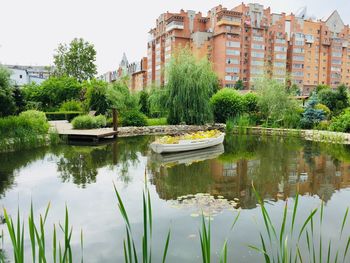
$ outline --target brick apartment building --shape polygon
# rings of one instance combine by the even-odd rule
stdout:
[[[223,87],[233,87],[238,80],[242,80],[246,89],[252,88],[254,80],[264,75],[269,76],[283,83],[288,79],[299,86],[306,95],[318,84],[326,84],[334,87],[343,83],[350,86],[350,31],[349,26],[344,24],[337,11],[333,12],[327,20],[313,20],[305,17],[305,12],[288,15],[284,13],[279,14],[271,13],[270,8],[265,8],[259,4],[242,4],[232,9],[225,8],[220,5],[210,10],[206,16],[199,12],[182,10],[178,13],[162,13],[156,21],[156,27],[150,30],[147,48],[147,66],[146,83],[160,85],[166,84],[165,68],[175,50],[182,47],[188,46],[197,57],[206,57],[211,61]]]

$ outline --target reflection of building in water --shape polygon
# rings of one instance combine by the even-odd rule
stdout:
[[[239,197],[241,208],[252,208],[256,206],[256,199],[250,183],[254,181],[255,188],[264,199],[268,199],[275,200],[292,196],[295,196],[298,191],[303,195],[317,195],[325,201],[329,201],[334,191],[350,186],[350,164],[342,163],[333,160],[330,156],[322,155],[313,156],[310,163],[310,158],[305,158],[304,153],[300,151],[286,157],[281,157],[273,159],[264,156],[260,156],[253,160],[221,161],[219,159],[207,160],[189,165],[182,164],[172,167],[165,167],[154,165],[151,169],[152,178],[151,181],[155,186],[160,197],[167,200],[176,198],[185,194],[208,193],[214,196],[223,195],[228,201]]]

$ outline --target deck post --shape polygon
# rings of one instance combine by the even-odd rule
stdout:
[[[116,108],[112,108],[113,124],[113,129],[114,131],[118,131],[118,113]]]

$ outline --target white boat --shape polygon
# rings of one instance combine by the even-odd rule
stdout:
[[[218,145],[224,142],[225,133],[221,133],[219,136],[212,138],[197,139],[191,140],[179,140],[179,142],[175,144],[165,144],[161,143],[153,142],[150,146],[153,151],[157,153],[168,153],[177,152],[190,151],[202,149]]]

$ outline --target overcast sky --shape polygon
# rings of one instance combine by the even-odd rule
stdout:
[[[155,25],[155,21],[162,12],[177,12],[181,9],[200,11],[204,14],[211,8],[219,4],[231,9],[243,1],[228,0],[138,0],[23,0],[0,0],[0,63],[5,64],[40,65],[51,65],[53,52],[60,42],[69,42],[75,37],[82,37],[95,45],[97,52],[97,62],[99,74],[107,71],[116,69],[121,59],[123,52],[126,52],[129,62],[136,60],[146,55],[147,32]],[[296,12],[300,7],[307,6],[309,15],[325,19],[337,8],[345,24],[350,24],[350,0],[257,0],[253,2],[261,3],[272,8],[272,12]]]

